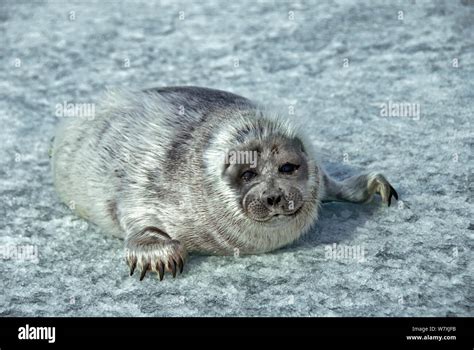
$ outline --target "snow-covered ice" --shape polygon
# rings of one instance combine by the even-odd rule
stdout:
[[[0,5],[0,315],[5,316],[258,316],[474,316],[473,275],[473,185],[472,130],[474,90],[474,5],[472,1],[276,1],[176,1],[114,3],[109,1],[49,2],[20,2],[5,0]],[[231,91],[263,102],[280,104],[290,119],[303,124],[330,174],[340,177],[363,171],[382,171],[398,191],[401,201],[389,208],[376,201],[367,205],[325,204],[314,230],[294,245],[266,255],[243,257],[192,257],[179,279],[148,277],[142,282],[128,276],[120,240],[103,235],[97,228],[76,217],[54,194],[47,150],[56,125],[55,106],[64,102],[93,103],[106,86],[163,86],[167,85],[198,85]],[[336,243],[336,249],[347,246],[363,253],[363,259],[330,254]],[[27,247],[34,247],[35,260],[20,252]],[[397,108],[405,105],[414,107],[403,117]]]

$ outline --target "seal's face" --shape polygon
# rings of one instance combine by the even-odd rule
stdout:
[[[270,224],[277,223],[298,215],[309,198],[310,186],[308,179],[308,168],[307,157],[302,144],[297,138],[289,140],[281,137],[274,137],[269,140],[260,141],[256,140],[228,153],[227,166],[224,174],[228,177],[233,187],[239,191],[242,209],[249,218],[256,221]]]

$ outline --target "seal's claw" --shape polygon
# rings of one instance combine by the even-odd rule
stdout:
[[[182,274],[185,259],[187,252],[183,244],[176,240],[165,240],[161,239],[150,239],[149,243],[145,245],[143,239],[136,245],[129,241],[126,249],[127,263],[130,268],[130,275],[132,275],[137,268],[140,272],[140,281],[145,278],[147,271],[151,271],[156,272],[161,282],[163,280],[165,272],[171,273],[174,279],[177,275],[177,271]]]
[[[392,205],[391,204],[391,200],[392,196],[397,200],[398,200],[398,195],[394,188],[390,185],[389,184],[390,191],[388,199],[388,206]]]
[[[164,266],[162,262],[160,261],[158,261],[156,265],[156,269],[158,273],[160,281],[162,281],[164,276]]]
[[[170,264],[170,265],[173,277],[174,279],[176,276],[176,263],[174,259],[172,257],[169,264]]]
[[[398,194],[394,188],[390,185],[391,193],[396,198],[394,199],[398,200]]]
[[[137,258],[135,257],[130,258],[132,259],[127,259],[127,262],[130,268],[130,275],[131,277],[134,273],[137,263]]]
[[[182,274],[184,266],[184,262],[182,257],[180,256],[179,255],[178,260],[179,273]]]
[[[143,267],[142,268],[142,269],[140,277],[140,281],[142,281],[144,278],[148,269],[149,269],[150,265],[150,263],[148,263]]]

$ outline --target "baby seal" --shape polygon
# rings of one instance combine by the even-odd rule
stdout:
[[[381,173],[372,173],[351,177],[343,181],[337,181],[329,177],[317,161],[310,144],[293,126],[273,112],[243,97],[223,91],[196,87],[168,87],[139,91],[111,91],[103,98],[94,119],[70,118],[60,125],[53,144],[52,163],[55,186],[61,199],[83,217],[97,224],[106,232],[124,238],[127,260],[131,275],[137,267],[142,280],[148,270],[156,272],[161,280],[167,271],[174,276],[182,272],[188,253],[218,254],[255,254],[269,252],[295,241],[316,221],[321,203],[327,201],[367,202],[377,193],[389,206],[392,196],[398,199],[397,193]]]

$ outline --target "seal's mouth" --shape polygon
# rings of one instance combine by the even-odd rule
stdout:
[[[280,213],[276,213],[271,216],[272,217],[292,217],[297,215],[301,210],[302,206],[301,206],[294,211],[290,213],[285,214]]]
[[[267,217],[263,218],[254,218],[255,221],[262,222],[262,223],[269,222],[276,222],[282,220],[288,220],[288,218],[291,218],[297,216],[300,212],[302,208],[302,206],[290,213],[270,213]]]

